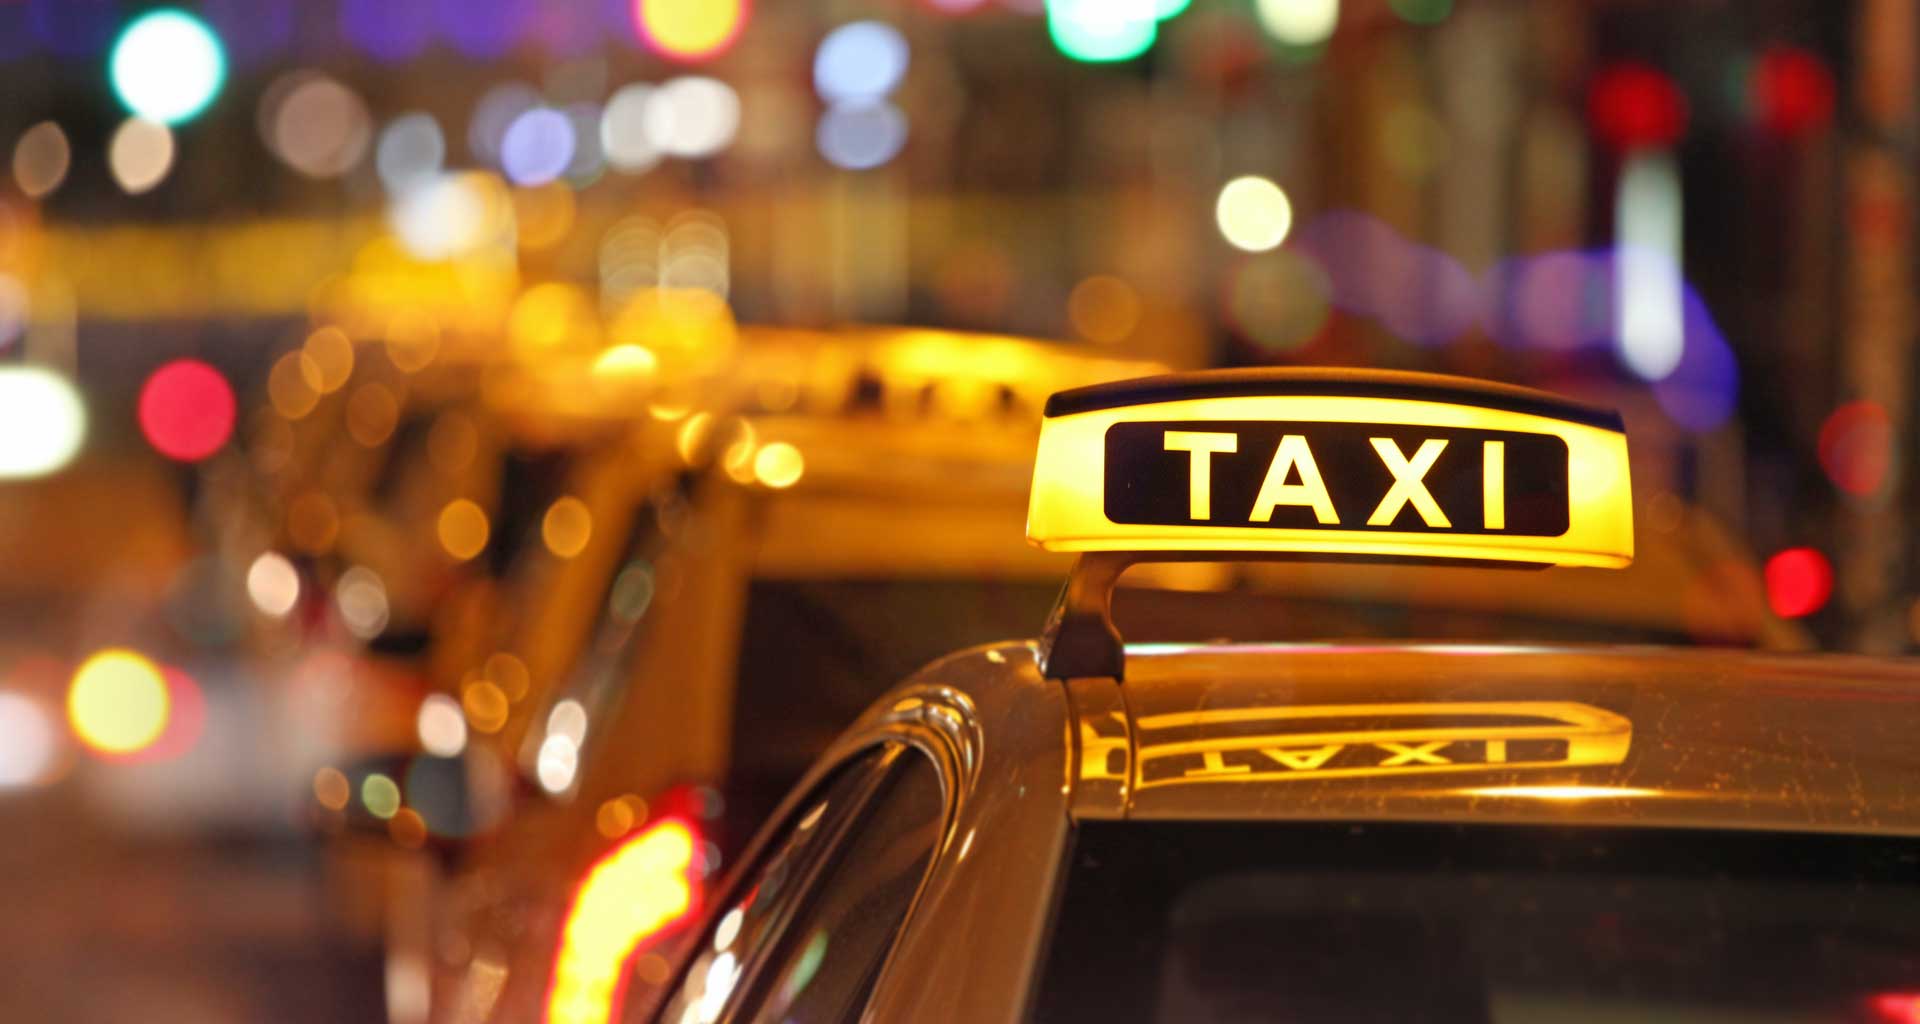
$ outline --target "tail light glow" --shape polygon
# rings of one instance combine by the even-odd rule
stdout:
[[[645,942],[689,917],[697,904],[693,870],[697,837],[687,822],[669,818],[631,837],[595,862],[575,891],[561,934],[546,1004],[545,1024],[605,1024],[613,1018],[623,999],[629,958]]]

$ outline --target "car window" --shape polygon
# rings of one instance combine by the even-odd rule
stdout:
[[[754,971],[733,1020],[818,1024],[857,1020],[925,874],[945,824],[945,803],[937,771],[928,758],[906,750],[855,820],[844,843],[831,853],[830,861],[764,968]]]
[[[714,910],[655,1019],[673,1024],[683,1021],[710,1024],[719,1019],[748,962],[774,945],[786,920],[791,917],[809,879],[823,861],[824,850],[885,774],[891,750],[879,746],[842,766],[813,796],[804,801],[752,870],[740,877]],[[629,1021],[643,1020],[647,999],[628,999]]]
[[[1877,1010],[1920,988],[1920,888],[1914,882],[1920,847],[1901,837],[1507,826],[1092,822],[1080,825],[1032,1019],[1041,1022],[1094,1020],[1134,1024],[1317,1020],[1489,1023],[1543,1020],[1624,1021],[1851,1021],[1904,1019]]]

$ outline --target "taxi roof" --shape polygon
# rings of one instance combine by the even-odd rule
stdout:
[[[1484,646],[1449,644],[1129,645],[1125,687],[1111,679],[1041,680],[1032,643],[1013,643],[963,652],[932,666],[919,677],[958,688],[983,705],[1032,686],[1067,686],[1075,720],[1067,763],[1076,818],[1425,821],[1588,824],[1920,834],[1920,756],[1908,725],[1920,707],[1920,665],[1864,657],[1785,655],[1714,649]]]

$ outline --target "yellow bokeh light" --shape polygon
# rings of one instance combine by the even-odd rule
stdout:
[[[147,748],[163,734],[170,714],[170,699],[163,673],[151,660],[125,649],[107,649],[92,656],[75,672],[69,692],[67,708],[70,722],[78,738],[94,751],[112,755],[129,755]]]
[[[392,317],[387,326],[386,349],[389,360],[398,369],[405,373],[415,373],[430,365],[438,353],[441,343],[441,331],[439,322],[431,313],[418,310],[403,310]]]
[[[302,349],[317,372],[317,391],[329,393],[338,389],[350,378],[355,362],[354,345],[343,330],[328,325],[317,330],[308,336]]]
[[[269,400],[277,413],[289,420],[299,419],[312,412],[320,396],[316,385],[323,377],[320,369],[305,351],[294,351],[282,356],[270,370],[268,381]]]
[[[1113,343],[1126,339],[1138,325],[1141,317],[1141,302],[1138,294],[1132,286],[1122,279],[1108,275],[1095,275],[1082,280],[1070,293],[1068,304],[1069,318],[1075,330],[1088,340],[1100,343]]]
[[[657,367],[659,361],[652,351],[636,344],[625,343],[615,345],[604,351],[593,363],[592,372],[597,377],[613,380],[630,381],[642,381],[650,377]]]
[[[481,672],[485,678],[495,684],[509,701],[518,701],[526,696],[530,685],[530,673],[525,663],[513,654],[505,652],[497,652],[487,657]]]
[[[761,448],[755,456],[753,467],[755,477],[765,486],[777,489],[790,487],[799,481],[804,473],[805,465],[801,452],[794,446],[785,442],[772,442]]]
[[[437,534],[442,547],[455,558],[465,560],[475,557],[485,549],[489,536],[489,522],[486,514],[477,503],[467,499],[456,499],[445,506],[438,517]]]
[[[1224,238],[1236,248],[1251,252],[1264,252],[1277,247],[1284,241],[1292,225],[1292,206],[1284,191],[1272,181],[1258,176],[1245,176],[1231,181],[1221,189],[1216,206],[1216,221]]]
[[[393,779],[381,773],[372,773],[364,779],[361,788],[361,800],[371,815],[383,819],[390,819],[399,811],[401,803],[400,789]]]
[[[693,909],[695,892],[692,873],[698,837],[681,821],[665,820],[649,830],[630,837],[595,864],[580,883],[567,914],[548,989],[545,1019],[552,1024],[602,1024],[610,1019],[623,966],[641,941],[672,925]]]
[[[666,56],[688,61],[712,56],[727,48],[742,28],[746,17],[747,0],[640,0],[637,6],[638,23],[646,42]]]
[[[485,679],[471,682],[463,689],[462,706],[472,727],[476,731],[489,734],[498,732],[506,723],[509,713],[509,701],[498,685]]]
[[[598,342],[598,328],[592,302],[580,288],[570,284],[551,282],[531,287],[514,303],[507,326],[508,337],[515,347],[530,353],[546,352],[566,347],[584,346]]]
[[[605,838],[618,838],[631,829],[634,824],[633,810],[621,797],[605,801],[599,808],[596,815],[596,828]]]
[[[542,524],[542,537],[547,549],[562,558],[571,558],[583,551],[591,537],[592,527],[592,515],[586,504],[577,497],[565,496],[555,501],[546,512]]]
[[[399,404],[392,391],[380,382],[372,382],[358,387],[349,398],[346,412],[347,430],[354,440],[369,448],[380,446],[390,437],[398,422]]]

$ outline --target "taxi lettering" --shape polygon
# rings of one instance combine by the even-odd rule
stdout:
[[[1295,529],[1489,533],[1555,536],[1568,529],[1567,447],[1554,435],[1471,429],[1347,423],[1214,422],[1200,423],[1123,422],[1113,425],[1106,435],[1105,512],[1112,522],[1178,526],[1264,526]]]

